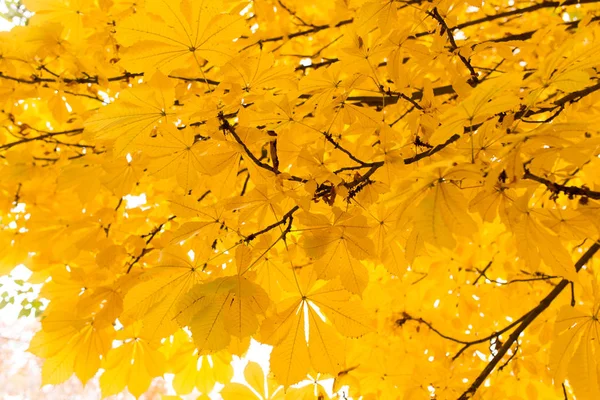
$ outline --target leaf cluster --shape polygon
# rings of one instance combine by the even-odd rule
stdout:
[[[43,383],[59,384],[74,374],[84,383],[99,373],[104,397],[126,390],[139,397],[156,377],[171,373],[177,394],[198,393],[205,397],[218,387],[223,398],[295,399],[332,396],[372,399],[564,398],[595,399],[600,397],[597,325],[598,304],[596,254],[600,225],[600,107],[600,33],[598,0],[539,1],[367,0],[309,2],[288,0],[110,1],[27,0],[24,4],[35,13],[28,24],[0,35],[0,274],[22,263],[32,271],[31,283],[42,283],[40,298],[30,309],[43,310],[41,327],[28,349],[43,359]],[[232,382],[234,356],[244,357],[254,342],[270,346],[270,371],[250,362],[245,369],[245,384]],[[333,378],[333,395],[321,381]]]

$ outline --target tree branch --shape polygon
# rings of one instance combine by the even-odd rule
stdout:
[[[231,134],[237,143],[241,145],[245,153],[252,162],[259,167],[277,175],[282,173],[272,166],[261,161],[254,155],[237,133],[235,129],[229,122],[223,112],[220,112],[218,117],[221,122],[221,129],[225,132]],[[300,177],[287,174],[288,175],[286,179],[293,181],[305,183],[308,181]]]
[[[68,84],[99,84],[99,76],[89,76],[77,78],[44,78],[37,75],[31,75],[31,79],[19,78],[6,75],[2,72],[0,72],[0,78],[1,78],[27,84],[49,83],[62,82]],[[125,72],[124,74],[106,79],[110,82],[125,80],[135,77],[143,76],[145,73],[133,73]],[[51,73],[54,77],[59,75]]]
[[[525,315],[523,319],[517,327],[511,334],[507,340],[498,351],[467,390],[460,396],[458,400],[467,400],[472,398],[475,393],[502,359],[508,351],[518,339],[521,334],[542,312],[548,308],[569,283],[569,280],[563,279],[546,297],[542,299],[538,305]],[[594,255],[600,248],[600,244],[596,242],[590,246],[590,247],[575,264],[577,273]]]
[[[147,234],[141,235],[141,238],[146,238],[146,245],[147,247],[150,243],[166,224],[176,218],[176,216],[171,216],[164,222],[155,227],[152,231]],[[128,267],[126,273],[129,274],[134,265],[138,263],[143,256],[154,250],[154,248],[150,248],[144,247],[138,256],[134,258]]]
[[[456,43],[452,32],[443,17],[439,13],[435,6],[430,13],[429,11],[428,14],[438,21],[442,28],[440,34],[441,35],[446,34],[450,43],[453,54],[454,53],[458,56],[461,61],[470,72],[471,78],[468,83],[472,86],[476,86],[479,81],[477,72],[476,72],[468,59],[461,54],[459,48]]]
[[[359,164],[363,167],[369,166],[370,164],[363,161],[359,159],[355,156],[348,150],[341,146],[338,142],[334,140],[331,134],[326,132],[321,132],[327,141],[333,145],[335,149],[342,151],[345,154],[353,161]]]
[[[280,0],[278,0],[278,4],[291,16],[297,19],[302,25],[306,26],[315,27],[315,25],[314,24],[310,24],[305,21],[299,16],[285,4]]]
[[[528,7],[520,8],[491,15],[462,23],[450,28],[452,30],[459,29],[463,29],[471,26],[475,26],[484,23],[512,16],[520,15],[545,8],[555,8],[561,6],[566,6],[580,4],[590,4],[599,2],[599,0],[568,0],[563,2],[557,1],[543,1]]]
[[[292,218],[294,213],[299,210],[299,206],[297,205],[291,209],[283,215],[283,217],[279,221],[275,222],[264,228],[247,236],[244,240],[245,242],[249,242],[253,240],[258,236],[268,232],[273,229],[281,225],[283,225]]]
[[[488,263],[482,271],[479,271],[479,274],[475,280],[472,284],[472,285],[476,285],[479,280],[482,277],[486,277],[484,278],[488,279],[485,275],[485,274],[490,267],[491,267],[493,263],[493,259],[488,262]]]
[[[223,112],[220,112],[218,117],[221,122],[221,129],[226,133],[230,133],[234,138],[237,143],[241,145],[249,159],[258,166],[276,175],[279,174],[279,171],[275,170],[275,168],[259,160],[250,150],[241,138],[240,138],[235,129],[224,116]]]
[[[600,192],[594,191],[584,186],[580,187],[563,185],[555,182],[553,182],[548,179],[532,174],[529,170],[525,170],[525,173],[523,177],[525,179],[533,180],[546,186],[547,188],[555,197],[562,192],[566,195],[571,199],[575,196],[579,196],[600,200]]]
[[[457,339],[442,333],[442,332],[437,329],[430,323],[420,318],[413,317],[404,311],[402,317],[396,321],[396,325],[401,326],[408,321],[414,321],[425,325],[439,336],[443,338],[462,345],[464,346],[451,358],[454,362],[465,350],[474,345],[484,343],[498,337],[518,324],[526,317],[522,317],[503,328],[498,331],[496,331],[489,335],[482,338],[470,341]]]
[[[243,51],[247,49],[257,45],[261,46],[265,43],[283,41],[281,40],[287,39],[289,40],[294,38],[308,35],[332,28],[337,28],[342,26],[347,25],[353,22],[353,18],[348,19],[340,21],[335,24],[329,24],[313,26],[312,28],[301,31],[294,32],[288,35],[281,35],[274,37],[267,38],[258,40],[258,41],[244,47],[241,51]]]
[[[416,162],[422,159],[429,157],[445,148],[449,145],[460,139],[461,135],[455,134],[452,136],[443,143],[437,145],[431,149],[418,154],[412,157],[404,159],[404,164],[411,164]]]
[[[83,128],[73,129],[64,131],[52,132],[48,132],[42,135],[26,138],[0,146],[0,150],[6,150],[18,145],[38,140],[43,141],[46,139],[61,135],[67,135],[78,134],[83,132]]]

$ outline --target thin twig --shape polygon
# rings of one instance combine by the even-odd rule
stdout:
[[[518,339],[523,331],[545,310],[549,307],[552,303],[565,288],[569,284],[569,280],[563,279],[548,295],[541,300],[539,304],[526,314],[525,317],[512,333],[507,340],[493,357],[492,359],[481,372],[468,389],[460,396],[458,400],[466,400],[471,399],[478,389],[512,346]],[[594,255],[600,248],[600,244],[596,242],[590,246],[590,247],[575,264],[577,273]]]

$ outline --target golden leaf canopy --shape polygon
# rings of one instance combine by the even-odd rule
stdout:
[[[29,282],[40,285],[41,325],[28,350],[43,359],[42,383],[57,385],[74,375],[84,383],[97,376],[104,397],[127,391],[139,398],[154,379],[170,373],[172,394],[257,399],[359,398],[368,399],[600,399],[599,292],[596,260],[600,223],[600,8],[599,0],[528,1],[514,0],[364,0],[310,1],[284,0],[26,0],[23,5],[34,13],[26,24],[0,34],[0,267],[4,276],[21,263],[33,272]],[[256,364],[257,347],[264,359]]]

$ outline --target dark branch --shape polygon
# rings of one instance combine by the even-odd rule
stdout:
[[[471,399],[478,389],[483,383],[494,369],[500,362],[522,333],[541,313],[547,309],[558,296],[566,287],[569,283],[568,279],[563,279],[546,297],[542,299],[538,305],[525,315],[523,319],[506,341],[467,390],[459,397],[459,400],[466,400]],[[575,266],[577,272],[589,261],[600,248],[600,244],[596,241],[576,263]]]
[[[83,128],[73,129],[64,131],[52,132],[48,132],[44,134],[38,136],[26,138],[0,146],[0,150],[6,150],[18,145],[30,142],[37,141],[43,141],[46,139],[61,135],[71,135],[78,134],[83,132]]]
[[[438,152],[442,150],[452,143],[456,142],[462,136],[455,134],[449,138],[446,142],[437,145],[433,148],[409,158],[403,160],[405,164],[411,164],[416,162],[422,159],[429,157]]]
[[[500,19],[532,12],[545,8],[555,8],[561,6],[566,6],[580,4],[587,4],[596,3],[600,0],[568,0],[563,2],[557,1],[543,1],[528,7],[520,8],[480,18],[460,24],[450,28],[452,30],[461,29]]]
[[[259,167],[277,175],[282,173],[272,166],[261,161],[254,155],[237,133],[234,127],[229,122],[224,114],[221,111],[218,116],[221,123],[220,129],[227,133],[231,134],[236,142],[241,145],[244,151],[247,156],[253,163]],[[291,175],[286,178],[293,181],[306,183],[308,180],[295,176]]]
[[[307,23],[306,21],[299,16],[285,4],[280,0],[278,0],[278,4],[289,14],[293,17],[297,19],[302,25],[306,26],[315,27],[315,26],[316,25]]]
[[[143,256],[144,256],[155,249],[147,247],[158,233],[159,233],[166,224],[176,218],[176,216],[171,216],[164,222],[155,227],[152,231],[148,233],[140,236],[142,239],[146,238],[146,247],[144,247],[138,256],[133,258],[128,267],[126,273],[129,274],[134,265],[138,263]]]
[[[535,276],[528,278],[520,278],[512,279],[507,281],[489,278],[486,274],[487,268],[481,271],[477,270],[479,273],[478,277],[476,281],[482,277],[491,282],[498,285],[509,285],[515,283],[530,282],[543,281],[547,281],[560,278],[559,276],[548,275],[537,271],[531,275]],[[553,285],[550,281],[549,283]]]
[[[527,169],[523,178],[526,179],[533,180],[546,186],[549,191],[555,196],[561,193],[563,193],[571,199],[575,196],[580,196],[589,198],[597,200],[600,200],[600,192],[593,191],[585,186],[580,187],[563,185],[555,182],[553,182],[548,179],[533,174],[529,171]]]
[[[369,166],[370,164],[363,161],[359,159],[355,156],[350,151],[346,149],[342,146],[334,139],[330,133],[325,132],[321,132],[327,141],[333,145],[335,149],[342,151],[345,154],[353,161],[359,164],[363,167]]]
[[[272,166],[262,162],[253,154],[244,142],[239,136],[234,128],[225,117],[221,111],[218,117],[221,122],[221,130],[232,135],[237,143],[241,145],[249,159],[255,164],[260,167],[272,173],[277,175],[279,172]]]
[[[476,285],[479,280],[482,277],[486,277],[484,278],[488,279],[485,275],[488,269],[492,266],[493,262],[493,259],[488,262],[488,263],[485,267],[479,274],[475,280],[472,285]]]
[[[439,336],[447,340],[464,345],[452,358],[452,360],[456,360],[465,350],[472,346],[498,339],[499,336],[511,329],[522,321],[526,317],[524,316],[503,328],[498,331],[496,331],[491,334],[479,339],[468,341],[459,339],[446,335],[437,329],[430,323],[420,318],[411,317],[407,312],[403,312],[402,317],[396,321],[397,326],[401,326],[408,321],[414,321],[425,325]]]
[[[458,56],[461,61],[469,71],[471,76],[469,82],[473,87],[479,83],[478,75],[471,64],[469,60],[461,54],[459,49],[455,41],[453,34],[451,30],[444,19],[439,13],[435,6],[430,13],[429,11],[428,14],[438,21],[442,28],[440,34],[441,35],[446,34],[450,43],[453,54],[454,53]]]
[[[288,35],[279,35],[279,36],[262,39],[249,45],[248,45],[241,50],[242,51],[257,45],[261,46],[265,43],[282,41],[282,40],[286,39],[288,40],[316,33],[327,29],[334,28],[338,28],[342,26],[347,25],[355,21],[351,18],[349,19],[340,21],[335,24],[329,24],[313,26],[309,29],[304,30],[295,32]]]
[[[247,236],[244,241],[249,242],[253,240],[258,236],[268,232],[277,227],[283,225],[291,219],[296,211],[299,210],[299,206],[296,205],[291,209],[283,215],[282,219],[262,229]]]
[[[57,74],[51,73],[56,78],[44,78],[37,75],[31,75],[30,79],[13,77],[0,72],[0,78],[1,78],[27,84],[49,83],[62,82],[68,84],[99,84],[99,76],[90,76],[75,78],[60,78]],[[123,74],[118,76],[107,78],[109,82],[128,80],[135,77],[143,76],[143,73],[132,73],[126,72]]]

